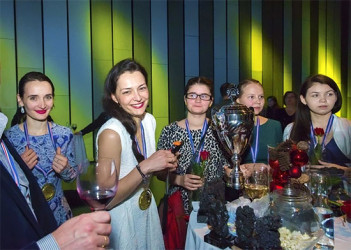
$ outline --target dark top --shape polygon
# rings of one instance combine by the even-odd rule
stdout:
[[[82,135],[84,135],[93,131],[100,128],[106,121],[110,119],[110,117],[106,112],[102,112],[98,117],[96,120],[95,118],[95,120],[80,131]]]
[[[25,198],[7,170],[0,161],[0,200],[1,207],[0,212],[1,216],[0,231],[0,249],[20,249],[24,248],[31,249],[39,249],[36,243],[36,241],[53,232],[57,227],[56,221],[51,210],[48,205],[36,180],[29,169],[5,136],[3,135],[2,139],[16,162],[20,166],[29,182],[29,186],[32,206],[36,216],[35,218]]]
[[[282,128],[283,131],[287,125],[292,122],[294,122],[295,116],[295,112],[292,116],[288,115],[285,109],[286,108],[281,108],[276,111],[276,118],[272,118],[280,121]]]

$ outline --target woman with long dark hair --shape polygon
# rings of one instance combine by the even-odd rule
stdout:
[[[155,172],[166,169],[175,170],[177,163],[177,157],[168,150],[155,151],[155,134],[156,122],[154,117],[145,111],[149,101],[149,92],[147,84],[147,74],[144,68],[138,63],[130,59],[126,59],[116,64],[110,71],[105,82],[103,105],[104,109],[111,118],[99,129],[96,142],[97,150],[97,157],[113,158],[120,173],[117,193],[107,207],[110,211],[111,216],[112,232],[110,236],[110,248],[115,249],[163,249],[164,245],[159,218],[155,201],[149,186],[150,177]]]
[[[323,138],[323,161],[344,166],[350,166],[351,158],[351,122],[344,118],[338,117],[334,114],[341,109],[342,101],[342,97],[339,89],[334,80],[325,75],[317,74],[306,79],[302,85],[300,91],[300,98],[297,109],[295,122],[288,125],[284,131],[284,140],[289,138],[295,141],[306,141],[310,143],[310,155],[316,145],[315,137],[313,132],[315,128],[321,128],[325,131]]]

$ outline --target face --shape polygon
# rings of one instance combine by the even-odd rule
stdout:
[[[326,84],[323,84],[315,82],[307,91],[306,95],[304,98],[301,94],[300,98],[301,102],[309,107],[310,111],[311,112],[320,115],[324,115],[330,113],[334,106],[337,100],[337,97],[335,92],[331,87]]]
[[[292,93],[288,94],[287,94],[285,98],[285,102],[286,106],[295,106],[297,105],[297,101],[294,94]]]
[[[254,109],[255,115],[257,115],[262,111],[265,102],[263,88],[258,84],[254,83],[250,83],[244,87],[243,90],[242,95],[237,100],[238,103],[245,105],[248,107],[253,107]]]
[[[126,72],[120,75],[117,85],[116,92],[111,95],[112,99],[117,103],[127,112],[133,116],[139,117],[144,114],[148,104],[149,97],[149,93],[147,85],[144,77],[142,73],[138,71],[133,72]]]
[[[203,84],[193,84],[188,90],[187,94],[194,94],[198,95],[195,99],[192,99],[184,97],[184,101],[187,108],[190,113],[199,115],[202,114],[206,113],[208,109],[212,105],[213,101],[211,99],[209,100],[201,100],[200,95],[206,95],[211,96],[211,94],[210,90],[208,86]]]
[[[47,118],[54,104],[54,100],[51,86],[49,82],[45,81],[39,81],[30,81],[25,84],[24,89],[24,93],[22,98],[18,95],[17,97],[19,105],[24,107],[27,115],[27,119],[31,119],[41,121],[45,121]]]
[[[266,101],[269,102],[266,104],[270,107],[272,107],[276,104],[275,103],[274,99],[270,98]]]

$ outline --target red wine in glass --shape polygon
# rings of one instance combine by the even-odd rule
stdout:
[[[118,182],[118,172],[115,166],[114,160],[109,158],[99,158],[96,163],[92,163],[84,168],[79,166],[79,174],[77,178],[77,190],[80,197],[83,200],[90,206],[92,210],[105,210],[107,205],[112,199],[115,195],[117,190]]]

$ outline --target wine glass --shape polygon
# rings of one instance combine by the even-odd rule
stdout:
[[[71,127],[73,130],[75,132],[77,128],[77,124],[76,123],[72,123],[71,126]]]
[[[99,157],[97,162],[79,166],[79,174],[77,178],[77,190],[79,195],[81,199],[88,203],[93,211],[104,210],[106,209],[106,205],[110,202],[115,195],[117,190],[119,174],[116,168],[114,160],[110,158]]]
[[[250,174],[245,178],[245,182],[244,186],[245,190],[245,194],[252,200],[257,198],[261,198],[267,194],[268,192],[268,181],[269,176],[268,173],[268,169],[264,163],[257,163],[252,165],[252,170]]]

